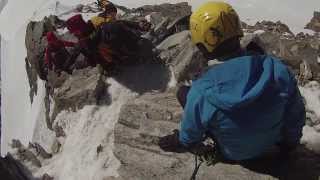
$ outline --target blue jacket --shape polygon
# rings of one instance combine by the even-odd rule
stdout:
[[[204,139],[205,135],[210,134],[218,143],[221,151],[226,158],[233,160],[242,160],[252,158],[259,155],[275,144],[281,142],[285,142],[291,144],[298,144],[302,134],[302,129],[305,123],[305,111],[303,101],[298,88],[294,75],[290,73],[286,66],[280,62],[277,58],[266,55],[257,55],[253,56],[244,56],[231,59],[222,64],[211,67],[209,70],[193,83],[187,97],[187,102],[181,124],[181,128],[179,136],[180,142],[186,146],[200,142]]]

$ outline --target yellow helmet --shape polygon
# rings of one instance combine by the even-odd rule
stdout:
[[[229,39],[235,37],[239,37],[243,36],[243,33],[238,15],[231,5],[223,2],[208,2],[200,7],[200,8],[191,15],[190,21],[190,25],[191,35],[193,43],[198,44],[202,44],[209,52],[213,52],[220,44]]]

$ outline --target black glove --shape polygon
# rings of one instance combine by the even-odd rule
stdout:
[[[179,141],[179,132],[176,128],[173,132],[173,134],[162,137],[160,137],[159,141],[159,145],[161,149],[167,152],[170,152],[183,153],[188,151],[187,148],[182,145]]]

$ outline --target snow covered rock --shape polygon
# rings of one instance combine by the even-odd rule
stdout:
[[[264,30],[262,29],[268,29],[269,22],[261,27],[260,26],[252,27],[254,29],[253,33],[247,33],[242,40],[242,44],[244,47],[252,41],[256,43],[264,49],[267,54],[273,55],[283,60],[285,64],[289,65],[290,67],[296,74],[303,74],[304,78],[311,80],[311,79],[318,80],[320,79],[320,67],[317,61],[318,55],[320,51],[320,40],[315,36],[300,34],[296,36],[291,36],[289,37],[284,34],[281,34],[282,31],[286,32],[287,30],[272,31]],[[272,30],[273,24],[270,24]],[[304,70],[301,73],[300,70]],[[307,74],[306,70],[309,71]],[[256,31],[260,31],[259,33]]]
[[[191,15],[191,6],[186,2],[181,2],[183,3],[172,4],[164,3],[166,4],[156,5],[147,5],[134,9],[133,12],[141,14],[142,16],[146,16],[151,13],[157,12],[161,13],[163,17],[167,17],[171,20],[175,20],[178,18],[183,17],[187,15]]]
[[[158,5],[148,5],[133,9],[126,13],[119,18],[129,20],[134,20],[147,19],[153,26],[153,30],[144,36],[151,40],[154,44],[158,44],[167,37],[175,33],[183,31],[188,29],[189,23],[189,18],[188,18],[191,14],[191,6],[186,2],[182,2],[184,3],[170,4],[167,3]]]
[[[67,74],[63,72],[64,81],[57,81],[62,84],[57,85],[57,84],[50,86],[52,87],[51,91],[54,91],[52,95],[53,100],[54,104],[52,115],[48,121],[48,127],[52,130],[52,123],[57,115],[61,111],[70,109],[74,111],[81,108],[85,105],[102,105],[111,103],[107,91],[108,86],[105,81],[105,76],[100,66],[94,68],[90,67],[74,71],[72,75]],[[49,79],[49,83],[55,81],[50,79]],[[47,109],[47,113],[49,113],[50,109]]]
[[[315,11],[313,17],[309,23],[307,24],[305,28],[308,29],[312,30],[316,32],[320,32],[320,12]]]
[[[283,34],[286,33],[291,34],[289,35],[294,36],[294,34],[293,34],[288,26],[279,21],[275,22],[269,21],[260,21],[262,22],[258,22],[254,25],[252,26],[245,24],[247,23],[242,22],[242,25],[245,30],[245,31],[253,33],[254,31],[258,30],[262,30],[268,32]]]

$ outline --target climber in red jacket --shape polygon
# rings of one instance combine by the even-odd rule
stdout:
[[[74,58],[72,59],[70,55],[70,54],[65,47],[72,47],[76,44],[75,43],[58,39],[54,33],[55,32],[48,32],[46,36],[48,44],[45,51],[45,65],[46,65],[48,69],[53,70],[57,72],[63,71],[70,72],[69,66],[73,64]]]

